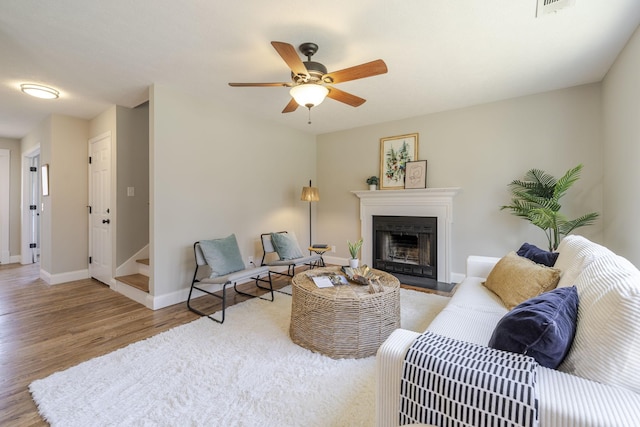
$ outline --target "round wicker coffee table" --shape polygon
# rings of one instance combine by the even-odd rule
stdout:
[[[292,305],[290,329],[290,336],[293,342],[305,348],[335,358],[361,358],[375,355],[379,347],[394,330],[400,327],[400,284],[397,278],[383,271],[375,270],[383,291],[369,294],[369,286],[352,283],[326,288],[318,288],[308,274],[317,275],[328,272],[341,273],[340,267],[328,267],[304,271],[296,275],[292,280]]]

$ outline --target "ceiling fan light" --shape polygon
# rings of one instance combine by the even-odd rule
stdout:
[[[309,83],[296,86],[290,89],[290,94],[300,106],[310,108],[318,105],[323,102],[329,91],[325,86],[313,83]]]
[[[55,99],[59,97],[59,91],[53,88],[46,86],[35,84],[21,84],[20,87],[22,92],[35,97],[46,99]]]

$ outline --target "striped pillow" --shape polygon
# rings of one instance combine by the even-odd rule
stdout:
[[[614,255],[600,257],[592,261],[577,278],[575,282],[579,297],[578,319],[575,337],[571,348],[559,370],[595,381],[626,388],[640,394],[640,273],[627,259]]]

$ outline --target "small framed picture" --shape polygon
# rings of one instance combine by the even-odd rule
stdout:
[[[426,188],[427,162],[426,160],[422,160],[418,161],[410,161],[406,163],[405,189],[422,189]]]
[[[403,189],[405,180],[405,163],[416,160],[418,155],[418,133],[409,134],[391,137],[380,138],[380,189]]]

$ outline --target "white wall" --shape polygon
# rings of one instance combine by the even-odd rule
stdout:
[[[22,172],[21,167],[22,163],[21,156],[20,139],[0,138],[0,149],[6,149],[10,150],[9,167],[10,171],[9,194],[9,215],[8,219],[9,223],[9,250],[11,259],[15,260],[21,255],[21,238],[20,221],[21,209],[20,205],[21,201],[21,189],[20,185]]]
[[[308,205],[300,200],[301,188],[311,179],[315,179],[315,138],[295,130],[257,120],[238,111],[230,111],[224,106],[211,101],[192,97],[166,86],[155,85],[150,92],[150,166],[151,230],[150,235],[151,293],[155,298],[155,307],[183,301],[195,267],[192,245],[196,240],[223,237],[235,232],[243,257],[254,256],[258,263],[261,253],[259,239],[261,233],[282,230],[293,230],[299,237],[302,247],[306,244],[308,229]]]
[[[336,256],[347,257],[346,241],[359,238],[359,199],[348,191],[367,189],[365,179],[371,175],[379,176],[379,139],[384,137],[419,132],[419,160],[428,160],[427,187],[461,187],[462,191],[454,200],[453,249],[453,273],[464,273],[466,256],[473,254],[502,256],[511,250],[515,250],[525,241],[547,248],[547,240],[541,230],[499,208],[510,201],[507,184],[532,168],[540,168],[558,177],[579,163],[584,164],[583,175],[565,197],[562,211],[573,217],[587,212],[603,210],[602,194],[601,103],[599,83],[529,96],[467,108],[318,136],[318,184],[323,198],[317,205],[318,215],[317,240],[338,246]],[[602,221],[595,225],[576,231],[597,241],[602,241]]]
[[[54,276],[54,283],[87,276],[88,260],[88,149],[87,145],[89,124],[86,120],[60,115],[53,115],[51,126],[52,139],[50,165],[50,196],[45,198],[45,209],[49,206],[51,217],[51,239],[54,249],[51,253],[52,261],[50,273]],[[43,155],[41,162],[47,163]]]
[[[117,147],[115,147],[117,155],[116,202],[117,225],[116,250],[116,266],[120,266],[149,243],[149,107],[147,103],[135,108],[117,107]],[[127,191],[128,187],[133,187],[134,191],[133,196],[129,196]]]
[[[87,185],[87,143],[89,124],[86,120],[60,115],[51,115],[22,139],[22,151],[25,152],[39,143],[41,150],[41,164],[49,164],[50,196],[42,198],[43,209],[41,213],[41,255],[40,259],[41,275],[48,283],[60,283],[87,277],[88,252]]]
[[[53,117],[49,116],[25,136],[21,141],[21,147],[22,153],[29,152],[40,144],[40,163],[43,164],[51,163],[52,141],[51,125]],[[42,197],[42,207],[48,207],[40,212],[40,270],[49,274],[52,270],[52,251],[51,212],[49,208],[49,197]]]
[[[636,265],[640,267],[640,243],[638,237],[640,233],[640,200],[638,193],[640,177],[640,90],[640,30],[638,28],[611,68],[603,82],[604,142],[604,207],[605,217],[604,234],[605,242],[612,250],[626,257]]]

